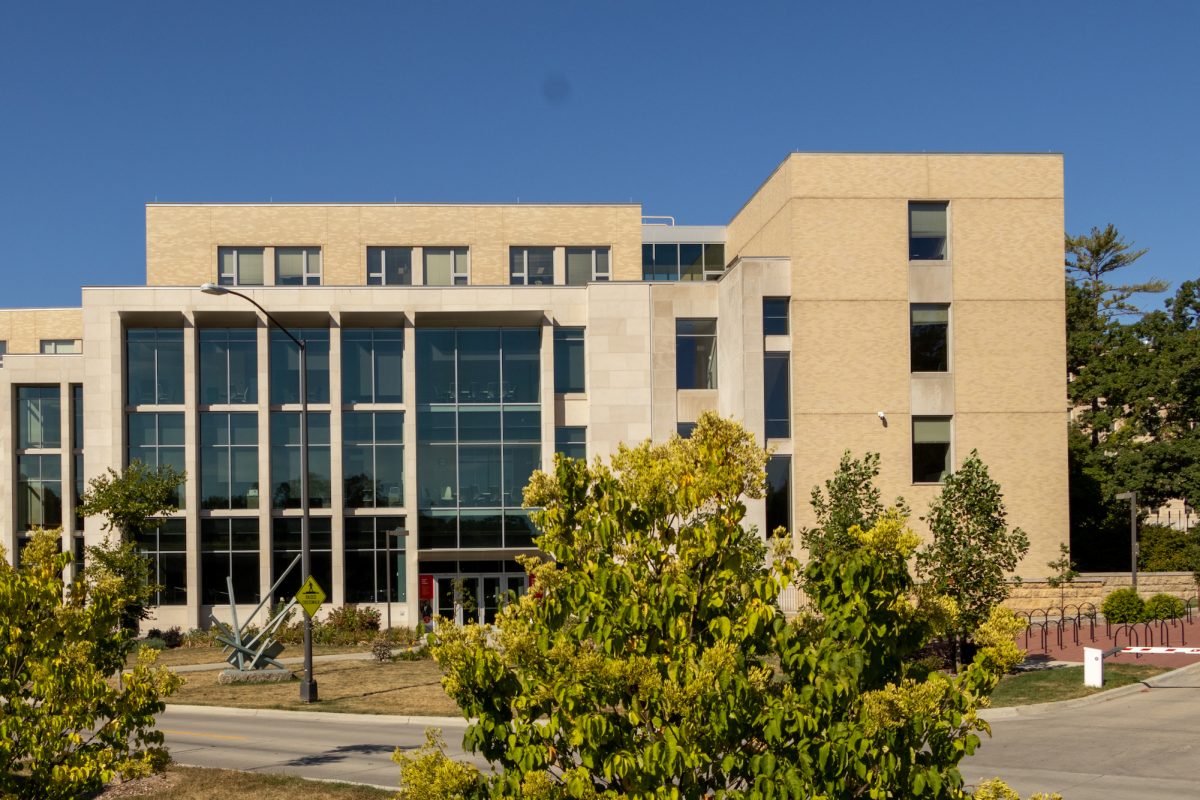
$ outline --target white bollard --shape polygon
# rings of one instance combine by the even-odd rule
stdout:
[[[1101,649],[1084,647],[1083,651],[1084,663],[1084,684],[1086,687],[1103,688],[1103,659],[1104,653]]]

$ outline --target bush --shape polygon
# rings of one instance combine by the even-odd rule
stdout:
[[[216,636],[219,632],[218,628],[215,626],[209,629],[193,628],[183,635],[181,646],[187,648],[213,647],[217,646]]]
[[[170,649],[178,648],[182,645],[184,638],[184,634],[182,630],[179,626],[175,626],[161,633],[161,637],[164,642],[166,647]]]
[[[1137,623],[1145,620],[1145,603],[1133,588],[1114,590],[1103,601],[1101,610],[1107,621],[1113,623]]]
[[[160,651],[166,649],[167,646],[163,639],[159,637],[148,637],[141,642],[142,647]]]
[[[325,625],[337,633],[358,635],[378,632],[380,627],[380,612],[376,609],[368,607],[359,607],[351,604],[347,604],[330,612],[325,619]]]
[[[1186,532],[1160,525],[1144,525],[1139,532],[1139,569],[1149,572],[1175,572],[1200,570],[1200,528]]]
[[[157,628],[151,628],[146,631],[145,636],[146,639],[160,639],[164,636],[161,630]]]
[[[1144,605],[1144,615],[1146,620],[1170,620],[1182,617],[1185,612],[1184,602],[1178,598],[1164,593],[1159,593],[1152,596]]]
[[[380,663],[385,663],[392,660],[392,644],[388,638],[384,636],[378,636],[372,643],[372,654],[376,661]]]

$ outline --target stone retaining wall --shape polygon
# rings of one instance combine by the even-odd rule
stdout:
[[[1104,598],[1114,590],[1131,587],[1130,573],[1083,573],[1062,591],[1050,587],[1043,581],[1027,581],[1013,587],[1005,605],[1015,610],[1026,611],[1057,608],[1065,601],[1065,605],[1079,605],[1083,603],[1091,603],[1099,610]],[[1138,573],[1138,592],[1144,599],[1158,593],[1170,594],[1185,600],[1197,596],[1197,584],[1193,573],[1187,572]]]

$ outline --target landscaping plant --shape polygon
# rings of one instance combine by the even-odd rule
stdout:
[[[1145,618],[1145,602],[1132,587],[1116,590],[1107,595],[1102,604],[1101,611],[1108,622],[1118,624],[1143,622]]]

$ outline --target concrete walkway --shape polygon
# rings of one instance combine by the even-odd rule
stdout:
[[[313,664],[334,662],[364,660],[374,660],[374,655],[368,651],[337,654],[313,655]],[[222,670],[231,668],[228,662],[223,661],[198,664],[171,666],[167,667],[172,671],[180,673]],[[303,665],[305,659],[301,656],[277,659],[286,666]],[[392,655],[397,656],[407,652],[411,652],[411,648],[400,647],[392,649]]]

